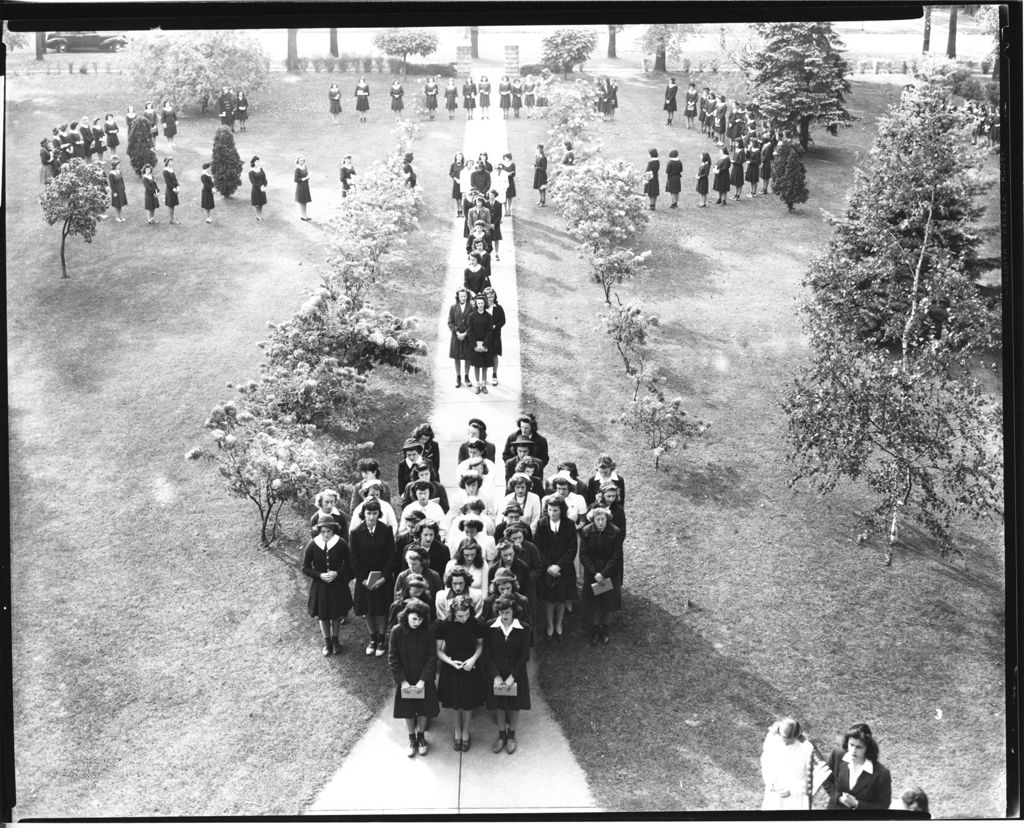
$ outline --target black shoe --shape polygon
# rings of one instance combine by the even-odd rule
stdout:
[[[595,625],[592,629],[592,632],[590,640],[590,645],[596,645],[599,641],[601,637],[601,632],[600,627]]]
[[[457,388],[461,388],[462,386],[462,382],[461,377],[457,377],[455,387]]]
[[[321,650],[322,656],[326,657],[330,655],[334,652],[333,639],[325,637],[323,640],[324,644]]]
[[[332,636],[331,640],[334,653],[341,653],[341,645],[339,640],[337,636]]]
[[[600,632],[601,643],[605,645],[609,644],[610,639],[607,625],[602,625]]]
[[[465,385],[468,387],[473,387],[473,384],[469,376],[465,376],[464,379]]]
[[[409,744],[407,754],[408,758],[415,758],[418,754],[418,739],[415,733],[408,734]]]

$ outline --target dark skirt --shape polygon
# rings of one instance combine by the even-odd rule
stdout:
[[[449,355],[449,359],[469,360],[469,341],[468,337],[460,341],[457,337],[455,333],[452,333],[450,338]]]
[[[253,186],[251,189],[251,195],[250,200],[252,206],[262,206],[267,204],[267,198],[266,193],[262,190],[260,186]]]
[[[492,336],[492,345],[489,352],[493,356],[502,356],[502,344],[500,331],[496,328]]]
[[[515,186],[515,180],[514,176],[507,179],[508,185],[507,183],[506,198],[509,199],[514,198],[517,194]]]
[[[437,109],[437,94],[425,94],[425,106],[428,111],[433,111]]]
[[[178,194],[171,188],[165,188],[165,206],[170,207],[175,207],[179,205],[179,201]]]
[[[452,198],[457,200],[461,200],[462,196],[459,182],[453,179],[452,190]]]
[[[742,186],[744,179],[744,165],[739,163],[732,163],[730,170],[730,181],[733,186]]]
[[[768,180],[771,178],[772,170],[772,158],[763,159],[760,166],[759,175],[760,179],[764,180]]]
[[[394,578],[385,578],[384,583],[375,590],[368,590],[357,577],[356,581],[354,602],[355,614],[361,617],[366,615],[379,616],[387,616],[390,609],[394,592]]]
[[[423,716],[430,718],[438,717],[440,711],[437,691],[432,676],[425,684],[425,697],[421,699],[406,699],[401,697],[400,686],[396,686],[393,710],[393,718],[400,719],[408,719]]]
[[[177,133],[176,123],[172,121],[170,122],[166,122],[164,126],[164,134],[166,138],[170,139],[174,137]]]
[[[483,705],[486,699],[483,675],[481,670],[477,667],[470,671],[458,670],[445,663],[440,663],[438,695],[441,706],[451,709],[472,710]]]
[[[474,97],[470,96],[465,96],[463,106],[466,109],[471,110],[476,107],[476,102]]]
[[[455,111],[458,107],[457,100],[455,96],[446,96],[446,109],[451,112]]]
[[[201,209],[214,209],[215,207],[214,195],[212,190],[208,190],[204,188],[201,195]]]
[[[756,163],[749,163],[745,173],[745,180],[752,184],[757,184],[759,177],[759,165]]]
[[[402,111],[404,107],[403,99],[394,97],[391,100],[391,111]]]
[[[341,113],[342,109],[341,108],[340,100],[331,99],[330,102],[330,109],[329,107],[330,114],[335,115]]]
[[[548,180],[546,171],[539,170],[535,170],[533,188],[538,190],[547,185],[547,180]]]
[[[144,209],[148,211],[155,210],[159,207],[159,201],[157,195],[147,192],[145,196]]]
[[[696,187],[696,192],[701,195],[707,195],[709,191],[708,180],[708,176],[702,176],[697,178]]]
[[[730,181],[728,172],[716,172],[714,180],[714,190],[721,194],[728,194],[730,187]]]
[[[621,574],[614,575],[611,579],[613,586],[611,590],[595,596],[591,587],[592,579],[585,573],[584,578],[583,596],[586,606],[593,612],[605,612],[622,610],[621,592]]]
[[[485,93],[481,92],[480,95],[479,105],[482,107],[490,107],[490,97],[489,93]]]
[[[236,109],[236,117],[239,122],[244,123],[247,121],[247,108],[243,109]]]
[[[359,96],[357,99],[356,110],[359,112],[365,112],[369,110],[369,106],[368,97],[364,96]]]
[[[301,181],[296,183],[296,188],[295,201],[301,204],[307,204],[312,201],[308,181]]]
[[[120,144],[119,143],[118,133],[114,132],[108,132],[106,135],[107,146],[112,153],[117,149]]]
[[[652,198],[660,195],[660,186],[657,177],[654,176],[644,184],[644,194]]]
[[[562,603],[579,598],[576,583],[574,569],[570,567],[569,572],[564,573],[556,579],[545,573],[538,579],[537,586],[538,599],[550,603]]]
[[[347,581],[340,576],[329,584],[321,580],[318,573],[316,578],[311,580],[307,605],[309,616],[323,620],[331,620],[345,616],[353,605],[353,600]]]
[[[500,241],[503,237],[501,231],[500,223],[496,223],[492,225],[491,239],[493,243],[493,241]]]
[[[535,104],[535,97],[534,93],[525,93],[525,105],[528,107],[533,107]]]
[[[681,176],[677,175],[667,176],[665,191],[668,193],[676,194],[681,192]]]
[[[475,342],[470,347],[469,359],[470,363],[473,367],[481,367],[479,368],[490,367],[493,363],[493,352],[489,349],[482,352],[475,350]],[[467,342],[470,341],[467,337]]]
[[[487,708],[491,710],[499,709],[508,710],[531,710],[530,692],[527,671],[523,668],[522,675],[515,676],[517,687],[517,696],[495,696],[493,692],[493,681],[486,684]]]
[[[511,108],[511,95],[507,93],[500,94],[500,108],[505,109]]]

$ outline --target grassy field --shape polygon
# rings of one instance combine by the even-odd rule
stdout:
[[[295,566],[305,542],[299,522],[288,516],[283,541],[272,551],[260,549],[254,509],[228,497],[214,468],[185,462],[185,453],[203,437],[202,423],[213,404],[232,393],[224,385],[255,373],[267,322],[286,319],[320,278],[325,221],[338,200],[337,168],[344,152],[352,152],[357,171],[392,147],[393,118],[378,109],[369,123],[332,126],[326,111],[326,85],[320,78],[275,76],[270,90],[254,96],[249,132],[236,136],[241,155],[261,154],[271,182],[265,224],[253,221],[247,187],[228,202],[218,198],[214,225],[206,225],[198,208],[200,164],[211,150],[214,119],[184,118],[175,153],[181,186],[180,226],[146,226],[141,188],[129,169],[127,222],[104,221],[93,244],[68,241],[69,280],[59,279],[59,230],[45,226],[38,203],[37,142],[53,125],[87,113],[121,112],[129,99],[140,109],[144,96],[121,89],[123,76],[24,76],[8,84],[7,308],[18,817],[120,816],[295,813],[312,797],[374,715],[389,688],[383,663],[362,663],[363,624],[343,627],[344,656],[322,659],[317,628],[305,611],[306,580]],[[431,287],[442,279],[449,203],[446,167],[426,160],[419,173],[426,195],[420,228],[397,258],[387,308],[424,318],[421,335],[431,341],[442,300]],[[429,407],[431,378],[383,374],[374,381],[380,409],[371,434],[387,477],[394,477],[395,447]],[[307,154],[312,172],[311,226],[299,221],[291,184],[292,162],[299,151]],[[424,128],[417,148],[447,159],[462,142],[461,129]]]
[[[762,794],[758,759],[765,730],[779,715],[797,716],[824,751],[849,722],[870,721],[898,793],[915,783],[925,788],[939,817],[1003,814],[1005,777],[1003,565],[1001,527],[983,524],[963,526],[966,561],[944,562],[924,536],[908,531],[888,569],[877,545],[857,546],[858,516],[869,508],[861,490],[849,486],[824,499],[788,490],[781,399],[785,383],[806,353],[797,307],[807,261],[829,236],[821,212],[841,213],[852,169],[872,144],[875,119],[899,93],[899,86],[857,82],[848,104],[859,120],[835,139],[821,132],[806,159],[811,200],[792,214],[773,196],[696,209],[690,182],[706,140],[680,123],[665,127],[660,105],[663,79],[619,78],[620,115],[596,130],[608,153],[643,167],[649,147],[679,150],[684,167],[680,210],[669,210],[664,196],[639,247],[653,249],[649,279],[621,289],[623,300],[636,295],[661,318],[655,354],[672,394],[682,395],[686,410],[713,421],[712,431],[669,457],[659,473],[638,441],[608,423],[628,396],[620,360],[596,319],[604,303],[552,215],[526,198],[516,218],[525,388],[550,443],[552,461],[573,460],[585,471],[607,450],[627,480],[630,538],[627,544],[625,606],[609,647],[594,650],[585,643],[590,622],[580,617],[566,646],[541,651],[543,686],[602,805],[613,810],[757,808]],[[512,124],[513,146],[522,164],[545,134],[538,124]],[[995,188],[985,194],[992,202],[984,234],[998,225]],[[994,155],[986,173],[997,175]]]

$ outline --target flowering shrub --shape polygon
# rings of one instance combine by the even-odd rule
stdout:
[[[547,93],[548,105],[543,114],[551,125],[548,131],[553,143],[560,145],[567,140],[581,144],[576,153],[585,152],[585,143],[593,140],[591,136],[583,137],[586,130],[594,124],[602,120],[602,114],[596,110],[596,92],[592,84],[587,84],[580,79],[573,83],[550,83]]]
[[[643,435],[655,461],[655,469],[660,468],[660,460],[666,453],[679,447],[686,448],[688,438],[701,435],[710,427],[710,423],[699,419],[692,419],[682,407],[682,400],[678,397],[666,402],[664,392],[652,385],[652,393],[632,402],[624,409],[620,423],[629,432]]]
[[[624,305],[619,300],[617,305],[610,307],[608,311],[600,316],[623,362],[626,374],[634,385],[633,401],[637,399],[640,386],[645,380],[651,381],[646,371],[648,335],[649,328],[660,325],[657,316],[646,314],[639,302],[630,302]]]

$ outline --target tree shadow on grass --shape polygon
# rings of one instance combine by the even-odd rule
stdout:
[[[622,599],[626,608],[612,624],[610,645],[588,646],[589,625],[581,602],[561,646],[539,644],[541,686],[585,771],[601,806],[614,811],[757,809],[760,796],[759,753],[766,727],[778,716],[794,713],[790,702],[779,690],[730,656],[730,641],[712,641],[693,630],[687,618],[700,608],[686,609],[686,597],[681,594],[678,605],[667,608],[627,589]],[[526,740],[529,724],[527,719],[521,728]]]
[[[568,253],[573,253],[576,243],[561,227],[553,227],[549,224],[534,220],[521,218],[517,215],[515,219],[516,239],[517,244],[529,249],[546,246],[546,254],[557,260],[563,258],[551,252],[551,248],[559,249]]]
[[[684,245],[682,238],[676,247],[662,247],[663,255],[648,261],[651,272],[642,282],[644,289],[648,291],[657,291],[659,301],[667,301],[681,297],[718,294],[722,293],[722,289],[713,277],[715,272],[716,264],[715,260]],[[642,237],[637,246],[642,249],[646,246]]]

